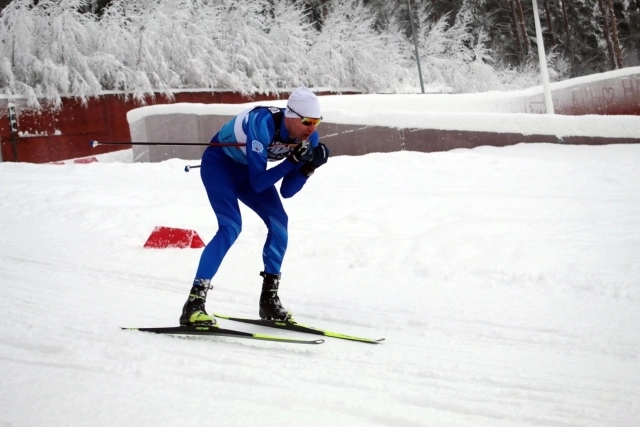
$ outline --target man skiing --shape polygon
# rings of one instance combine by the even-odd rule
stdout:
[[[315,94],[307,88],[301,87],[292,92],[284,109],[273,107],[256,107],[244,111],[225,124],[212,139],[211,143],[246,143],[246,146],[208,147],[203,154],[201,166],[201,178],[218,222],[218,231],[203,251],[191,290],[180,317],[180,326],[214,325],[217,321],[204,310],[208,290],[212,288],[211,282],[227,252],[239,235],[242,223],[238,200],[258,214],[267,226],[268,232],[263,251],[264,271],[259,273],[263,278],[262,292],[259,301],[259,315],[261,319],[276,320],[289,320],[292,316],[283,306],[277,294],[281,275],[281,266],[287,246],[288,236],[288,218],[274,184],[281,180],[280,193],[284,198],[292,197],[300,190],[315,170],[327,162],[330,150],[320,141],[316,129],[322,119],[319,101]],[[284,159],[281,163],[267,170],[267,161],[278,161]]]

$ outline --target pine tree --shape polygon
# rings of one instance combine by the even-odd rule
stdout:
[[[615,55],[611,36],[609,18],[608,11],[608,7],[604,5],[604,0],[598,0],[598,4],[599,10],[602,16],[601,19],[603,30],[604,38],[607,49],[609,55],[610,67],[611,69],[615,69],[616,67]]]
[[[518,57],[518,62],[521,69],[524,65],[525,61],[525,49],[523,43],[523,35],[521,35],[521,27],[519,23],[516,4],[514,0],[508,0],[510,9],[510,13],[511,27],[513,38],[515,42],[516,50]]]
[[[543,0],[543,6],[545,14],[546,22],[546,28],[547,40],[546,42],[547,52],[555,46],[556,46],[556,42],[553,21],[550,10],[549,5],[549,0]]]
[[[626,25],[623,42],[628,48],[629,52],[633,55],[633,51],[635,51],[635,57],[631,56],[630,58],[629,64],[640,65],[640,0],[636,0],[630,3],[627,12],[627,18],[624,22]]]
[[[516,12],[517,21],[519,25],[521,33],[522,42],[524,57],[528,56],[531,49],[527,28],[527,23],[528,21],[525,17],[524,10],[522,5],[521,0],[514,0],[515,4],[514,4]]]
[[[613,45],[615,61],[618,68],[623,68],[624,66],[623,55],[618,36],[618,27],[617,20],[614,9],[613,0],[608,0],[606,6],[608,6],[609,21],[609,25],[611,30],[611,37]]]

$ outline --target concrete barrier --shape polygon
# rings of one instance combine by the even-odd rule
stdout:
[[[552,92],[557,115],[544,115],[544,99],[541,87],[522,91],[458,95],[413,95],[403,98],[403,103],[393,103],[394,95],[352,95],[345,97],[323,96],[321,102],[325,119],[318,129],[322,141],[330,147],[333,155],[361,155],[374,152],[389,152],[406,150],[428,152],[477,147],[482,145],[503,146],[526,142],[538,142],[597,145],[623,143],[640,143],[640,66],[570,80],[552,84]],[[231,106],[220,104],[175,104],[172,109],[153,107],[130,111],[128,115],[132,140],[181,143],[194,142],[207,143],[224,123],[253,103]],[[160,161],[175,157],[191,160],[200,159],[203,147],[139,147],[134,147],[135,161]],[[260,102],[259,105],[285,106],[286,100]]]
[[[530,142],[597,145],[629,143],[640,143],[640,116],[548,116],[544,115],[506,114],[490,115],[493,122],[497,116],[502,119],[495,125],[495,131],[486,131],[487,125],[479,120],[488,116],[471,114],[461,116],[460,128],[409,128],[323,122],[318,129],[321,140],[329,146],[333,155],[362,155],[375,152],[382,153],[401,151],[435,152],[461,148],[472,148],[483,145],[504,146]],[[144,142],[173,142],[176,146],[134,146],[134,161],[157,162],[173,158],[192,160],[200,159],[205,147],[181,146],[181,143],[206,142],[234,115],[166,113],[146,116],[131,123],[131,135],[134,140]],[[535,129],[554,130],[554,132],[536,132]]]

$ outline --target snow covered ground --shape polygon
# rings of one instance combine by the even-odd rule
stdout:
[[[283,268],[282,299],[303,323],[347,333],[386,338],[385,344],[373,345],[329,339],[319,347],[219,338],[176,338],[119,330],[120,326],[170,326],[176,324],[202,251],[193,249],[145,250],[142,245],[156,225],[195,229],[205,241],[215,234],[216,223],[197,173],[183,173],[184,160],[157,163],[104,162],[60,165],[0,163],[0,426],[299,426],[303,425],[458,426],[634,426],[640,418],[640,145],[578,146],[523,144],[504,148],[485,147],[441,153],[402,152],[331,159],[296,197],[284,201],[290,217],[290,244]],[[245,209],[243,231],[215,279],[207,308],[230,314],[256,315],[265,227],[256,215]],[[303,338],[303,335],[222,322],[223,326]]]

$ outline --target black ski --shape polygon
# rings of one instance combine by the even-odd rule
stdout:
[[[250,339],[285,343],[302,344],[320,344],[325,341],[321,339],[315,340],[305,340],[288,338],[284,337],[253,333],[221,328],[216,326],[181,326],[179,327],[136,328],[120,328],[124,330],[132,330],[152,333],[172,335],[193,335],[216,336],[223,336]]]
[[[215,317],[223,319],[256,325],[299,332],[336,338],[367,343],[377,344],[385,340],[383,338],[376,339],[353,336],[303,325],[293,320],[287,321],[264,320],[260,319],[228,316],[218,313],[212,313]]]

